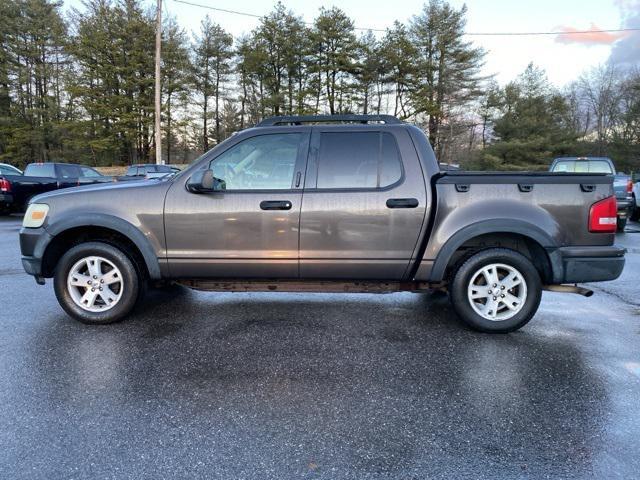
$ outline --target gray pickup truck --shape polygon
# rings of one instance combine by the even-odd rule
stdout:
[[[52,276],[56,295],[65,312],[85,323],[109,323],[123,318],[131,311],[149,283],[177,282],[195,289],[214,291],[385,292],[447,290],[456,313],[471,327],[484,332],[510,332],[526,324],[537,311],[543,289],[588,293],[587,289],[565,284],[616,279],[623,269],[625,250],[613,245],[616,226],[616,205],[611,176],[600,174],[505,173],[442,172],[423,131],[391,116],[347,116],[273,117],[226,140],[169,179],[82,187],[40,195],[31,201],[20,235],[23,267],[41,283]]]

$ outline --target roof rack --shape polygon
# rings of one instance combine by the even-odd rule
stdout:
[[[391,115],[305,115],[303,116],[277,116],[266,118],[256,125],[258,127],[264,127],[282,125],[300,125],[304,123],[357,123],[366,124],[374,122],[388,124],[386,125],[397,124],[395,125],[404,123],[397,118]]]

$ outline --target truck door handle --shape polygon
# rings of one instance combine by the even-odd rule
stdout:
[[[386,202],[386,206],[389,208],[416,208],[419,204],[418,199],[412,198],[396,198],[394,199],[388,199]]]
[[[286,201],[262,201],[260,204],[260,208],[263,210],[290,210],[292,207],[292,202],[284,200]]]

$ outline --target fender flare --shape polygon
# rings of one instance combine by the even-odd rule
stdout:
[[[535,225],[525,221],[510,219],[493,219],[478,222],[468,226],[460,230],[450,237],[440,250],[435,260],[430,273],[430,281],[437,282],[441,282],[444,278],[445,272],[448,265],[455,252],[466,242],[474,238],[485,234],[500,233],[509,233],[518,234],[533,240],[542,246],[545,250],[558,248],[558,246],[551,236],[547,234],[544,230]],[[549,259],[550,267],[555,270],[554,262]]]
[[[72,217],[64,217],[45,227],[45,231],[53,237],[69,229],[81,227],[103,227],[118,232],[126,237],[135,244],[142,255],[151,279],[161,279],[161,273],[159,260],[147,237],[137,228],[133,225],[125,220],[114,216],[103,214],[82,214]]]

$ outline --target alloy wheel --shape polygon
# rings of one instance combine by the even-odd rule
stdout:
[[[468,301],[475,312],[487,320],[496,321],[502,321],[511,318],[521,311],[527,299],[527,284],[522,274],[515,268],[509,265],[500,263],[495,263],[481,267],[471,277],[467,290]]]
[[[103,257],[95,256],[89,256],[77,261],[70,270],[67,279],[67,289],[74,303],[83,309],[90,312],[101,312],[109,310],[115,306],[121,299],[124,287],[124,283],[122,274],[115,264]]]

